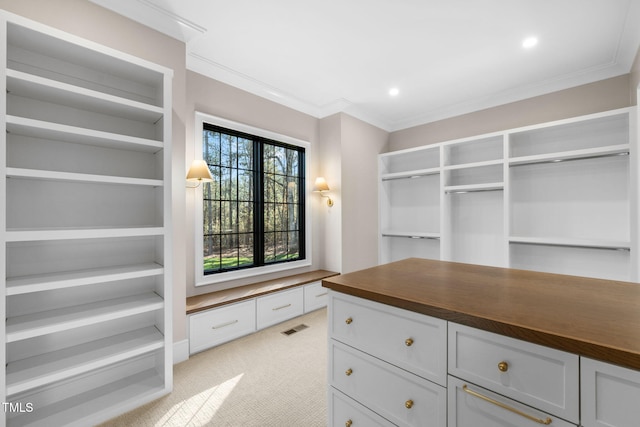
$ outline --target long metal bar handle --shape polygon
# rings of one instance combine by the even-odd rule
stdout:
[[[548,425],[552,423],[552,419],[548,417],[544,420],[540,418],[535,417],[510,406],[474,391],[468,388],[465,383],[462,388],[466,393],[502,408],[526,418],[539,424]]]
[[[232,325],[239,322],[237,321],[239,320],[234,320],[221,324],[212,326],[212,329],[217,329]]]

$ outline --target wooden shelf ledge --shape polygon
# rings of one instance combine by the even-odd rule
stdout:
[[[322,280],[339,274],[340,273],[324,270],[316,270],[308,272],[255,283],[239,287],[211,292],[205,294],[188,297],[186,301],[186,313],[187,315],[253,298],[291,288]]]

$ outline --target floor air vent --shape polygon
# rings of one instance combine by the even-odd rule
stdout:
[[[296,326],[295,327],[288,330],[282,332],[282,334],[287,335],[291,335],[295,333],[305,329],[309,327],[308,326],[303,324]]]

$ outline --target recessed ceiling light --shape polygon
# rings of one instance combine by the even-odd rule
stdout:
[[[394,87],[389,90],[389,95],[392,96],[397,96],[399,93],[399,89],[395,87]]]
[[[522,43],[523,48],[531,48],[538,44],[538,39],[535,37],[528,37],[524,39]]]

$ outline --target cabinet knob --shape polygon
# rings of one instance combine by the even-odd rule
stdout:
[[[350,419],[346,421],[345,426],[346,427],[351,427],[353,423],[351,419]]]
[[[409,347],[414,343],[414,340],[411,338],[409,338],[405,340],[405,345]]]
[[[411,409],[414,403],[413,400],[410,399],[405,402],[405,406],[407,409]]]
[[[503,372],[507,372],[509,368],[509,366],[507,362],[505,361],[500,361],[502,362],[498,363],[498,367],[499,371]]]
[[[351,324],[353,321],[354,320],[350,317],[346,319],[345,322],[347,324]]]
[[[351,368],[347,369],[345,372],[346,376],[350,376],[353,372]]]

